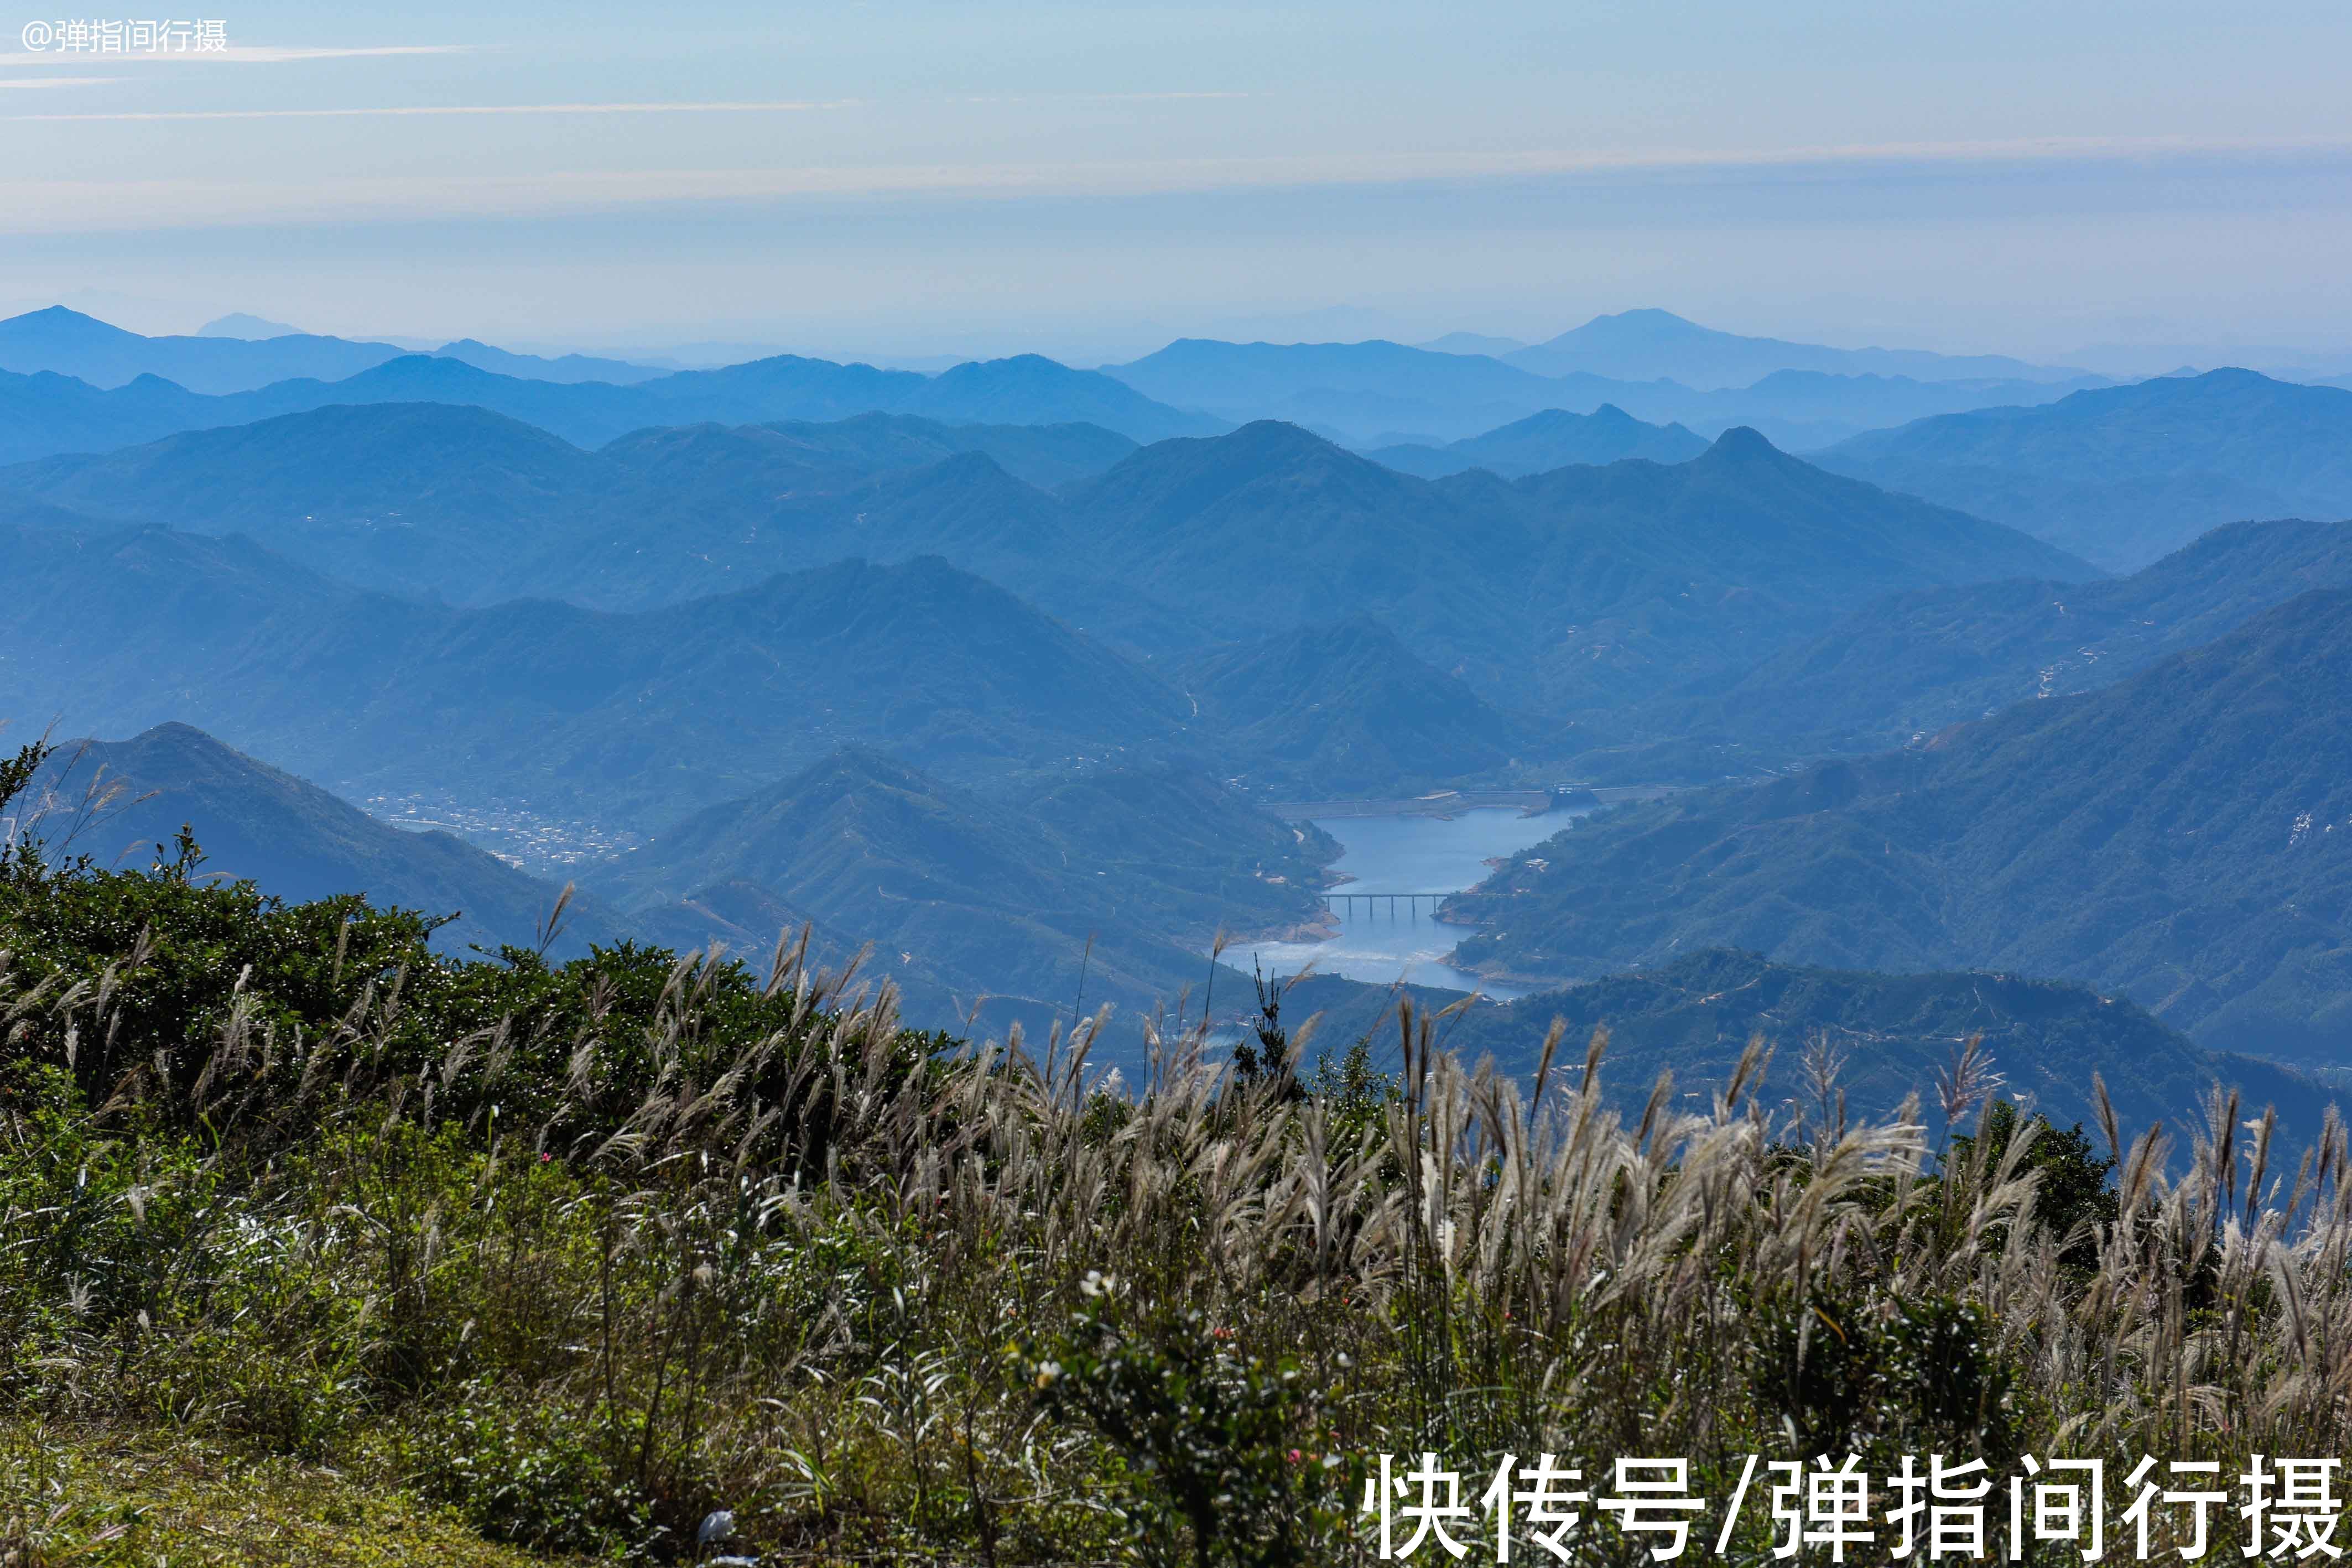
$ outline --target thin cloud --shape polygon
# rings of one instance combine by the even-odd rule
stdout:
[[[118,82],[127,78],[112,77],[77,77],[73,78],[39,78],[18,79],[0,79],[0,90],[58,89],[101,85]]]
[[[102,60],[108,67],[131,63],[278,63],[307,60],[429,55],[449,55],[478,52],[476,45],[412,45],[352,47],[309,47],[231,45],[220,49],[199,51],[192,49],[126,50],[104,53],[88,50],[0,51],[0,69],[74,67]]]
[[[961,103],[990,105],[1040,103],[1114,103],[1246,99],[1254,95],[1245,90],[1177,90],[1112,93],[1028,93],[962,96],[953,100]]]
[[[723,112],[813,112],[854,108],[857,100],[810,101],[736,101],[548,104],[535,105],[354,107],[213,110],[125,111],[31,114],[0,117],[19,121],[164,121],[394,117],[695,113]]]
[[[258,181],[0,181],[0,233],[61,233],[270,224],[574,215],[674,204],[820,199],[1110,197],[1580,175],[1600,178],[1662,173],[1981,164],[2080,163],[2352,154],[2352,138],[2090,137],[1939,142],[1897,142],[1761,149],[1295,155],[1256,158],[1037,163],[950,163],[734,170],[580,171],[508,175],[418,175],[292,183]],[[629,106],[577,106],[577,111],[630,110]],[[144,117],[0,116],[11,120]]]

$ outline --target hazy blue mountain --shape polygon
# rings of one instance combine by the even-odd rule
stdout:
[[[1104,471],[1136,450],[1138,443],[1102,426],[1084,423],[996,424],[941,422],[907,414],[866,413],[835,422],[782,421],[733,428],[708,426],[641,431],[603,448],[604,454],[666,486],[680,483],[708,488],[711,479],[677,463],[676,453],[689,439],[709,443],[709,460],[726,480],[790,489],[826,484],[853,485],[882,474],[924,468],[961,454],[979,453],[1026,484],[1049,488]]]
[[[1731,387],[1696,390],[1667,379],[1624,379],[1578,369],[1556,375],[1535,374],[1520,361],[1416,349],[1386,341],[1317,344],[1238,344],[1183,339],[1148,357],[1107,370],[1155,399],[1237,421],[1274,418],[1342,433],[1350,440],[1395,444],[1384,433],[1423,430],[1444,439],[1465,438],[1545,411],[1595,412],[1606,403],[1655,424],[1679,422],[1707,437],[1746,424],[1785,445],[1820,446],[1864,431],[1933,414],[1994,405],[2046,402],[2085,382],[1979,374],[1955,379],[1889,374],[1883,371],[1772,368]]]
[[[659,611],[623,616],[538,601],[462,611],[349,590],[241,541],[147,529],[102,538],[0,528],[0,567],[13,591],[0,622],[0,665],[13,718],[37,726],[58,715],[68,730],[122,731],[178,716],[350,794],[411,789],[520,801],[549,814],[650,829],[758,786],[846,744],[878,744],[958,779],[1063,768],[1184,742],[1191,707],[1163,683],[1002,591],[930,558],[887,569],[849,561]]]
[[[1676,420],[1709,436],[1739,423],[1755,427],[1786,448],[1810,451],[1870,431],[1935,415],[2000,405],[2021,406],[2048,403],[2078,390],[2108,384],[2096,376],[2050,382],[2013,379],[1937,380],[1892,375],[1781,370],[1742,388],[1685,392],[1629,392],[1626,408],[1651,421]]]
[[[0,525],[36,528],[103,528],[103,521],[14,492],[0,489]]]
[[[1204,434],[1227,427],[1224,422],[1182,413],[1139,393],[1129,384],[1097,371],[1075,370],[1036,354],[960,365],[927,381],[893,407],[895,412],[950,421],[987,423],[1089,423],[1145,443],[1178,436]]]
[[[836,420],[869,412],[904,413],[949,423],[1050,424],[1092,422],[1139,441],[1220,431],[1226,422],[1160,405],[1111,378],[1031,356],[962,365],[938,377],[784,356],[713,370],[677,371],[618,386],[599,381],[560,382],[499,373],[451,356],[386,351],[355,371],[300,375],[214,397],[150,374],[112,378],[113,391],[35,378],[0,380],[0,461],[110,450],[181,431],[236,424],[338,404],[428,402],[485,407],[590,447],[646,427],[709,423],[733,425],[786,420]],[[64,311],[77,324],[66,337],[92,337],[96,349],[119,338],[118,357],[156,343],[190,344],[192,354],[247,355],[273,347],[224,337],[149,340]],[[34,350],[58,334],[45,326],[55,311],[0,322],[0,371],[60,355]],[[5,349],[11,329],[24,352],[12,357]]]
[[[1387,432],[1424,431],[1442,440],[1469,437],[1549,409],[1593,410],[1607,402],[1633,408],[1640,399],[1668,402],[1693,395],[1665,382],[1648,387],[1591,376],[1539,377],[1488,357],[1413,348],[1384,340],[1313,344],[1229,343],[1208,340],[1181,340],[1140,360],[1105,371],[1161,402],[1202,410],[1234,422],[1275,419],[1390,445]]]
[[[1263,422],[1220,439],[1159,443],[1063,495],[1098,576],[1139,584],[1199,625],[1194,642],[1242,641],[1327,622],[1339,606],[1378,616],[1418,656],[1508,707],[1556,711],[1612,704],[1663,691],[1711,669],[1748,664],[1834,613],[1897,588],[2021,576],[2086,576],[2090,569],[2017,532],[1825,474],[1776,451],[1752,432],[1733,432],[1689,464],[1628,462],[1508,480],[1475,471],[1429,483],[1392,471],[1291,426]],[[1013,563],[973,561],[971,569],[1030,592]]]
[[[92,517],[215,533],[240,532],[327,572],[371,586],[457,596],[469,587],[497,583],[518,558],[535,555],[609,501],[621,500],[613,465],[539,429],[482,409],[434,402],[331,407],[226,428],[192,432],[100,455],[47,458],[9,470],[2,484]]]
[[[1805,1056],[1819,1041],[1843,1060],[1838,1080],[1851,1120],[1889,1117],[1916,1092],[1934,1136],[1941,1135],[1933,1088],[1959,1041],[1980,1035],[2005,1094],[2031,1102],[2063,1130],[2079,1122],[2099,1142],[2091,1074],[2103,1078],[2127,1139],[2160,1121],[2178,1136],[2200,1124],[2204,1092],[2214,1082],[2241,1087],[2251,1113],[2274,1105],[2296,1144],[2314,1142],[2331,1094],[2309,1076],[2273,1062],[2210,1050],[2170,1029],[2130,1000],[2070,983],[1976,972],[1886,974],[1771,963],[1753,953],[1715,948],[1686,954],[1655,968],[1469,1009],[1449,1024],[1448,1046],[1471,1061],[1490,1053],[1499,1067],[1528,1080],[1538,1068],[1543,1039],[1555,1019],[1567,1027],[1553,1065],[1553,1084],[1577,1084],[1593,1030],[1610,1030],[1601,1083],[1608,1099],[1636,1115],[1661,1071],[1672,1071],[1677,1091],[1708,1095],[1727,1084],[1750,1040],[1760,1035],[1772,1053],[1759,1094],[1763,1104],[1801,1112],[1818,1126],[1823,1114],[1806,1075]],[[1355,1039],[1369,1037],[1384,1061],[1395,1055],[1395,1005],[1386,989],[1317,977],[1292,988],[1284,1013],[1298,1019],[1321,1011],[1320,1047],[1336,1054]]]
[[[220,337],[256,340],[302,335],[299,328],[244,312],[234,312],[215,319],[200,327],[195,335],[199,337]]]
[[[1818,456],[1827,467],[2011,524],[2112,570],[2135,570],[2221,524],[2256,517],[2352,517],[2352,391],[2284,382],[2240,369],[2074,393],[2045,407],[1991,409],[1938,418],[1853,438]]]
[[[1529,346],[1522,340],[1465,331],[1454,331],[1434,340],[1412,346],[1432,351],[1479,355],[1496,359]]]
[[[1107,367],[1106,371],[1160,402],[1211,410],[1234,418],[1261,417],[1286,407],[1304,392],[1397,394],[1410,388],[1415,396],[1433,403],[1513,405],[1552,391],[1549,380],[1483,356],[1433,351],[1378,340],[1356,343],[1241,344],[1186,338],[1130,363]]]
[[[1896,375],[1925,381],[1986,380],[2066,381],[2084,372],[2037,366],[2003,356],[1956,356],[1920,350],[1878,349],[1844,350],[1725,332],[1703,327],[1663,309],[1644,308],[1601,316],[1547,341],[1507,355],[1507,363],[1552,377],[1577,371],[1627,380],[1669,380],[1697,389],[1746,387],[1779,371],[1810,371],[1839,375]]]
[[[967,1009],[985,993],[1066,1009],[1077,1000],[1083,962],[1087,1006],[1108,1000],[1137,1009],[1204,979],[1206,947],[1218,928],[1285,928],[1314,919],[1319,908],[1311,890],[1336,846],[1253,810],[1230,792],[1189,773],[1161,768],[1097,772],[1005,800],[955,789],[877,752],[851,749],[830,756],[781,783],[695,814],[595,874],[626,909],[654,912],[675,926],[682,904],[718,904],[740,930],[745,887],[876,946],[878,973],[907,972],[926,987],[950,990]]]
[[[1223,437],[1161,442],[1051,495],[1006,473],[988,450],[965,452],[922,468],[873,470],[970,442],[1042,474],[1090,467],[1120,439],[1087,429],[980,430],[878,421],[746,431],[688,427],[641,434],[592,454],[478,409],[374,405],[331,408],[93,458],[53,459],[0,473],[0,486],[77,511],[211,531],[245,530],[330,576],[467,604],[542,594],[607,608],[645,609],[742,588],[851,555],[887,562],[935,552],[1126,648],[1181,653],[1325,622],[1343,605],[1380,616],[1417,656],[1513,709],[1614,705],[1758,659],[1833,614],[1893,590],[2018,576],[2084,575],[2081,564],[2011,531],[1820,472],[1744,434],[1681,465],[1632,462],[1507,480],[1475,471],[1432,483],[1397,473],[1292,427],[1265,422]],[[582,389],[530,383],[558,397]]]
[[[401,355],[394,346],[295,333],[261,340],[209,335],[148,338],[62,307],[54,307],[0,320],[0,369],[21,373],[51,371],[82,380],[98,388],[118,388],[145,376],[156,376],[199,394],[236,392],[299,377],[340,380]]]
[[[973,503],[958,504],[953,476],[910,477],[963,453],[987,454],[1046,484],[1100,471],[1135,449],[1133,442],[1093,425],[956,426],[907,416],[869,414],[830,424],[668,427],[635,432],[593,454],[488,409],[446,403],[336,405],[99,455],[41,459],[0,475],[0,493],[13,491],[118,521],[152,522],[202,532],[241,531],[308,564],[361,585],[479,604],[534,593],[621,608],[696,596],[854,554],[898,559],[956,544]],[[1007,479],[971,527],[1009,525],[1034,491]]]
[[[666,373],[660,369],[612,359],[572,353],[552,357],[511,352],[470,338],[446,342],[432,351],[437,356],[461,361],[478,368],[520,378],[558,382],[598,382],[624,385],[652,379]]]
[[[15,463],[58,453],[103,451],[208,424],[238,423],[236,417],[220,410],[219,402],[156,378],[144,377],[114,390],[101,390],[78,379],[51,372],[20,374],[0,370],[0,463]]]
[[[1249,766],[1244,783],[1290,798],[1341,797],[1415,790],[1503,768],[1528,747],[1531,737],[1524,726],[1490,707],[1462,682],[1417,659],[1391,631],[1366,615],[1194,657],[1171,668],[1170,675],[1230,737],[1219,754]]]
[[[2229,525],[2128,577],[2071,584],[2027,580],[1914,591],[1873,602],[1688,703],[1662,705],[1654,727],[1678,734],[1738,737],[1755,754],[1777,744],[1791,756],[1805,750],[1875,750],[1922,741],[1953,724],[1985,716],[2017,701],[2062,697],[2111,684],[2172,653],[2211,641],[2262,612],[2312,588],[2352,588],[2352,524],[2276,521]]]
[[[1456,905],[1486,928],[1462,946],[1459,960],[1517,974],[1567,978],[1664,962],[1700,946],[1749,946],[1783,961],[1898,969],[1968,967],[2074,978],[2124,993],[2210,1046],[2342,1061],[2352,1051],[2352,591],[2315,590],[2268,612],[2210,645],[2176,654],[2115,685],[2077,697],[2022,703],[1911,751],[1821,766],[1771,783],[1702,790],[1605,813],[1526,852]]]
[[[34,827],[54,854],[89,854],[99,864],[147,866],[188,825],[205,856],[202,873],[256,882],[261,890],[292,903],[362,891],[378,905],[398,905],[437,917],[462,915],[436,934],[436,945],[460,952],[468,946],[534,947],[560,891],[446,832],[411,832],[390,827],[312,784],[257,761],[184,724],[167,722],[122,741],[71,741],[61,744],[26,802],[43,816]],[[556,951],[568,954],[619,934],[611,911],[586,896],[572,904]]]
[[[1375,448],[1365,455],[1386,466],[1431,479],[1479,467],[1508,478],[1578,465],[1603,465],[1633,457],[1665,464],[1685,461],[1706,449],[1709,443],[1680,424],[1659,426],[1636,420],[1613,405],[1605,403],[1589,415],[1549,409],[1484,434],[1441,446],[1396,445]]]

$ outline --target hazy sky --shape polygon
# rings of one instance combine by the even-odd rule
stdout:
[[[1458,328],[1539,338],[1601,311],[1654,304],[1738,331],[2045,356],[2105,342],[2352,348],[2352,5],[1742,3],[1153,5],[1087,4],[547,5],[324,7],[232,0],[224,56],[153,57],[23,52],[24,26],[56,11],[1,15],[0,307],[66,301],[144,330],[184,330],[231,309],[333,331],[618,347],[721,338],[873,355],[1039,349],[1082,361],[1138,351],[1178,334],[1418,338]]]

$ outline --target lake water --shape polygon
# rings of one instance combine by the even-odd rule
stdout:
[[[1416,816],[1338,818],[1317,822],[1346,849],[1332,869],[1354,879],[1331,889],[1335,893],[1452,893],[1465,890],[1490,874],[1486,860],[1507,856],[1560,831],[1575,813],[1560,810],[1531,817],[1511,810],[1480,810],[1448,820]],[[1467,990],[1482,986],[1488,996],[1505,999],[1520,994],[1520,989],[1485,982],[1444,962],[1445,956],[1473,928],[1439,922],[1424,904],[1419,912],[1340,908],[1339,934],[1322,942],[1270,942],[1230,948],[1225,962],[1247,971],[1254,953],[1269,976],[1294,974],[1311,961],[1318,973],[1385,985],[1402,978],[1415,984]]]

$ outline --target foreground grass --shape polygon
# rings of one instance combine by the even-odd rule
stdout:
[[[87,1428],[72,1430],[18,1424],[0,1434],[0,1560],[18,1568],[518,1568],[546,1560],[485,1542],[446,1509],[429,1508],[405,1494],[369,1488],[332,1469],[280,1458],[257,1458],[192,1438],[170,1442]]]
[[[2219,1099],[2184,1148],[2113,1124],[2065,1134],[1989,1097],[1986,1063],[1964,1051],[1937,1088],[1943,1122],[1976,1131],[1930,1150],[1916,1116],[1850,1124],[1825,1052],[1801,1064],[1801,1112],[1764,1097],[1760,1047],[1712,1092],[1605,1093],[1603,1039],[1517,1082],[1441,1050],[1446,1019],[1399,1013],[1391,1075],[1360,1046],[1313,1072],[1270,992],[1259,1037],[1229,1065],[1202,1061],[1198,1036],[1167,1041],[1137,1093],[1104,1093],[1076,1038],[972,1048],[899,1029],[890,1001],[779,952],[763,975],[712,956],[615,948],[557,968],[527,950],[454,964],[430,952],[426,922],[347,898],[289,907],[205,879],[192,844],[132,874],[58,862],[0,846],[0,1421],[12,1437],[16,1528],[56,1534],[52,1561],[369,1561],[366,1551],[500,1563],[488,1541],[551,1558],[681,1562],[712,1510],[732,1511],[736,1551],[777,1562],[1291,1566],[1372,1560],[1352,1505],[1377,1455],[1433,1452],[1475,1479],[1504,1456],[1686,1457],[1697,1495],[1724,1499],[1747,1458],[1854,1454],[1880,1477],[1904,1454],[2207,1458],[2341,1454],[2352,1441],[2352,1191],[2340,1125],[2285,1169],[2268,1120]],[[1590,1536],[1592,1561],[1646,1561],[1649,1542]],[[1760,1558],[1772,1531],[1758,1514],[1731,1537],[1738,1560]]]

